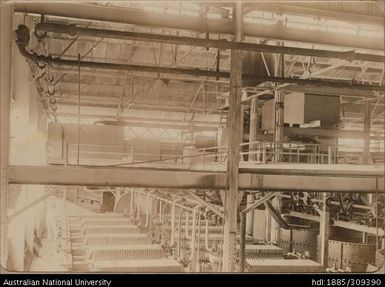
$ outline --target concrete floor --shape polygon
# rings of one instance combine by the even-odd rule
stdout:
[[[35,254],[31,265],[30,272],[55,272],[66,271],[64,267],[61,265],[62,261],[61,257],[58,251],[57,244],[57,240],[50,240],[47,238],[42,238],[42,246],[40,250],[40,257]],[[95,213],[85,208],[68,201],[63,201],[62,199],[54,198],[47,199],[55,203],[55,214],[60,215],[70,216],[89,215],[95,214]]]

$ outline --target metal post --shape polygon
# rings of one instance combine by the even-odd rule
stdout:
[[[7,214],[8,192],[8,175],[9,156],[10,124],[11,83],[11,78],[12,42],[12,26],[13,4],[8,2],[2,4],[0,7],[0,59],[1,64],[0,67],[0,140],[0,176],[1,188],[0,192],[1,196],[1,227],[0,231],[1,235],[1,249],[0,247],[1,266],[5,268],[7,267],[8,250],[7,229]]]
[[[223,253],[223,259],[222,272],[230,272],[234,271],[235,264],[236,250],[237,220],[238,185],[239,165],[239,155],[241,112],[241,99],[242,93],[241,89],[242,83],[242,52],[238,50],[232,50],[231,54],[230,71],[231,69],[230,82],[229,115],[228,122],[229,133],[227,169],[228,179],[228,189],[224,197],[224,230]],[[234,10],[235,22],[235,41],[240,42],[242,38],[241,32],[242,26],[242,2],[236,2]]]
[[[69,143],[67,142],[65,142],[65,166],[68,166],[69,162]]]
[[[259,134],[259,126],[258,103],[258,98],[252,98],[250,105],[250,117],[249,140],[249,152],[253,153],[249,154],[248,161],[258,161],[259,154],[255,153],[258,148],[256,142],[255,144],[257,134]],[[253,234],[253,226],[254,216],[252,211],[251,213],[247,214],[246,219],[246,230],[248,234]],[[247,197],[247,207],[254,202],[254,195],[250,193]]]
[[[332,164],[332,149],[330,145],[328,147],[328,164]]]
[[[77,125],[77,165],[79,165],[80,161],[80,62],[81,58],[79,53],[78,56],[78,106]]]
[[[284,137],[284,93],[282,88],[274,92],[274,122],[274,152],[275,150],[274,161],[279,162],[283,160],[283,156],[282,152],[283,150],[282,144]],[[279,63],[277,63],[277,68],[274,75],[278,76],[279,75],[284,76],[284,54],[279,54]]]
[[[326,204],[326,201],[328,196],[326,192],[322,194],[323,203],[322,210],[320,216],[320,230],[319,234],[320,242],[320,264],[325,265],[323,266],[328,267],[328,248],[330,229],[330,224],[329,226],[330,218],[330,213]],[[331,165],[331,161],[330,157],[328,161]]]
[[[368,162],[370,155],[370,127],[371,109],[370,111],[371,106],[369,101],[367,101],[365,102],[364,121],[364,131],[365,135],[364,142],[364,147],[363,162],[364,164],[368,164]]]
[[[328,265],[328,250],[329,232],[329,228],[330,214],[325,202],[326,202],[327,197],[327,193],[323,193],[323,201],[324,201],[320,218],[320,264],[324,265],[326,268]]]
[[[240,232],[240,241],[239,260],[239,270],[240,272],[244,272],[245,262],[245,251],[246,223],[246,215],[245,213],[241,213]],[[251,211],[249,214],[253,214]]]

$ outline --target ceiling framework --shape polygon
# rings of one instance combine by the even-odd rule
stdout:
[[[43,94],[54,91],[55,117],[61,119],[76,116],[79,88],[81,96],[81,111],[91,107],[111,111],[94,120],[128,119],[133,111],[150,112],[159,111],[185,114],[184,118],[194,122],[195,114],[212,115],[209,126],[218,125],[229,90],[228,78],[229,74],[230,49],[259,52],[264,56],[272,52],[285,54],[284,77],[259,77],[244,74],[256,82],[254,86],[244,87],[246,97],[242,101],[247,105],[249,99],[254,97],[271,98],[276,86],[284,88],[285,93],[296,91],[337,96],[343,99],[344,112],[343,121],[345,125],[354,124],[362,119],[362,108],[365,101],[371,101],[374,107],[371,120],[377,121],[384,112],[383,99],[384,60],[383,43],[377,36],[383,29],[380,24],[381,14],[373,7],[369,10],[361,11],[348,7],[339,7],[328,4],[322,5],[278,5],[273,1],[269,3],[247,4],[244,8],[244,21],[245,41],[241,43],[231,42],[233,27],[231,16],[232,7],[225,3],[162,3],[155,7],[147,3],[114,3],[109,6],[89,4],[62,3],[58,4],[15,2],[15,10],[29,18],[34,35],[24,54],[32,60],[48,65],[34,74],[41,85]],[[324,31],[325,27],[333,29],[334,20],[347,29],[341,31]],[[205,18],[198,13],[203,6],[209,9]],[[276,40],[284,40],[284,46],[276,46]],[[351,37],[354,29],[359,37]],[[366,36],[359,35],[363,31],[369,31]],[[82,114],[82,118],[93,118],[89,115]],[[301,25],[305,20],[312,25]],[[79,79],[78,67],[79,63],[81,67]],[[39,18],[44,14],[44,22]]]

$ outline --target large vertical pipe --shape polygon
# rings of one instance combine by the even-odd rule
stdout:
[[[319,236],[320,240],[320,264],[324,265],[326,268],[328,265],[328,247],[330,228],[329,229],[330,214],[328,209],[326,205],[327,193],[323,193],[323,205],[320,217],[320,232]]]
[[[274,141],[275,151],[274,162],[281,162],[283,159],[283,145],[282,143],[284,139],[284,93],[283,89],[279,89],[274,92]],[[267,235],[268,241],[274,242],[278,242],[279,238],[279,231],[280,227],[274,219],[272,219],[270,214],[267,214],[268,219],[267,222]],[[276,55],[278,58],[276,64],[275,72],[275,76],[284,76],[284,53]],[[273,203],[275,207],[279,210],[281,204],[280,199],[275,198]]]
[[[328,267],[328,253],[329,253],[328,249],[330,230],[330,213],[326,204],[326,201],[328,196],[326,192],[322,193],[323,204],[322,209],[320,216],[320,229],[319,233],[320,245],[320,254],[319,258],[320,260],[320,264],[325,265],[323,266]],[[331,160],[329,160],[328,163],[331,164]]]
[[[80,67],[80,54],[78,54],[78,102],[77,121],[77,165],[81,164],[80,163],[80,86],[81,88],[80,80],[81,82],[80,75],[81,70]]]
[[[10,114],[11,92],[11,78],[12,42],[12,25],[13,5],[8,2],[2,4],[0,8],[0,72],[0,152],[0,174],[1,188],[0,192],[1,196],[1,227],[0,231],[1,235],[1,247],[0,254],[2,267],[7,268],[8,249],[7,228],[8,178],[9,150],[10,130]]]
[[[370,155],[370,127],[371,109],[370,111],[371,106],[369,101],[367,101],[365,102],[364,121],[364,131],[365,135],[364,142],[364,147],[363,162],[364,164],[368,164],[369,159]]]
[[[259,132],[259,126],[258,103],[258,98],[252,98],[250,105],[250,115],[249,138],[249,152],[256,152],[257,146],[255,142],[257,138],[256,136]],[[253,234],[253,229],[254,213],[253,211],[246,214],[246,231],[249,235]],[[259,161],[259,153],[251,153],[248,157],[248,161]],[[254,203],[254,195],[250,193],[247,197],[247,206],[248,206]]]
[[[277,162],[282,161],[283,157],[281,153],[282,151],[282,144],[284,137],[284,93],[283,89],[279,89],[274,92],[274,104],[275,102],[274,109],[274,133],[275,155],[274,160]],[[275,76],[279,76],[284,77],[284,54],[279,54],[278,59],[276,65]]]
[[[230,96],[229,100],[228,135],[228,158],[227,162],[228,188],[224,198],[224,232],[222,270],[224,272],[230,272],[234,271],[236,255],[237,218],[237,204],[238,194],[239,154],[241,115],[241,98],[242,94],[241,90],[242,82],[242,55],[240,50],[231,50],[230,75]],[[235,30],[235,41],[240,42],[242,38],[241,29],[242,31],[242,3],[236,1],[234,10]]]

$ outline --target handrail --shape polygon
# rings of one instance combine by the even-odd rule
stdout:
[[[263,159],[259,158],[255,161],[266,163],[266,155],[273,155],[277,154],[289,156],[288,162],[300,162],[300,157],[310,157],[322,161],[316,163],[323,164],[329,162],[329,157],[332,157],[332,162],[338,163],[336,159],[344,158],[344,155],[341,155],[341,148],[347,147],[358,148],[353,145],[339,144],[313,143],[293,142],[279,142],[275,143],[271,141],[260,140],[241,143],[239,146],[241,155],[259,154]],[[223,158],[223,155],[227,155],[227,146],[213,146],[210,147],[195,149],[195,153],[188,155],[169,153],[138,153],[138,155],[149,156],[157,156],[159,159],[144,161],[133,161],[134,148],[130,146],[130,152],[112,152],[108,151],[104,152],[100,151],[81,151],[81,154],[97,154],[126,155],[130,157],[130,161],[126,163],[126,159],[119,159],[117,162],[110,165],[133,165],[162,162],[166,163],[178,161],[183,161],[183,159],[202,158],[203,160],[203,164],[205,164],[206,158]],[[126,146],[113,145],[107,146],[108,145],[102,147],[127,148]],[[98,147],[100,145],[84,144],[80,145],[90,147],[94,146]],[[247,150],[245,151],[241,150],[247,145]],[[73,155],[73,150],[68,153]],[[248,147],[253,145],[254,145],[253,149]],[[379,152],[384,148],[378,148]],[[359,155],[355,155],[354,156],[359,157]]]
[[[181,256],[180,257],[181,247],[181,218],[183,213],[186,213],[188,218],[188,212],[185,210],[181,210],[179,214],[179,218],[178,235],[178,242],[177,247],[178,245],[177,252],[177,258],[180,259],[182,258],[180,258]],[[186,226],[186,231],[188,227],[189,226]]]
[[[175,206],[176,202],[182,200],[182,198],[178,198],[174,200],[172,204],[171,217],[171,236],[170,247],[174,247],[175,243]]]

